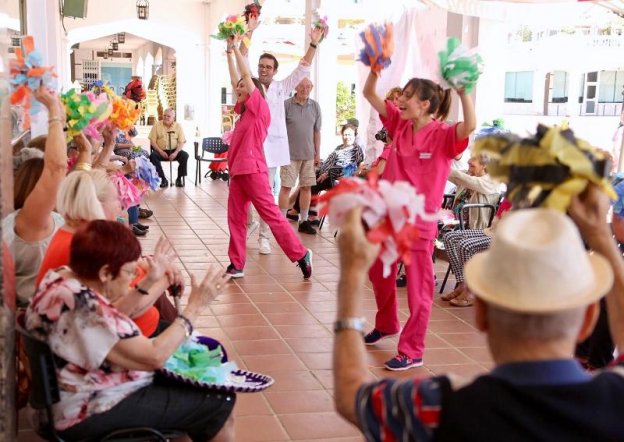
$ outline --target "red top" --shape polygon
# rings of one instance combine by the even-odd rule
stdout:
[[[393,140],[393,147],[389,149],[387,162],[383,174],[383,178],[389,181],[408,181],[414,186],[417,192],[425,196],[425,204],[427,212],[434,213],[439,209],[443,197],[445,184],[449,174],[452,159],[465,150],[468,145],[468,139],[456,140],[456,125],[451,125],[434,120],[416,132],[413,131],[413,121],[401,119],[399,109],[390,101],[386,100],[386,107],[387,117],[381,119],[384,126]],[[437,222],[426,222],[419,219],[416,224],[420,232],[421,238],[430,239],[435,238],[437,230]]]
[[[36,286],[38,287],[45,274],[50,270],[69,265],[70,257],[70,249],[71,243],[74,233],[61,228],[53,236],[47,249],[36,279]],[[160,315],[157,309],[152,306],[141,315],[133,319],[136,324],[145,336],[151,336],[157,328],[160,319]],[[146,274],[140,267],[137,268],[139,275],[130,285],[133,285],[144,278]]]
[[[239,119],[233,131],[228,153],[229,172],[231,176],[256,173],[267,173],[268,169],[263,148],[263,144],[266,137],[270,121],[270,113],[268,105],[256,87],[244,104],[246,109]],[[240,104],[236,103],[235,111],[240,114]]]

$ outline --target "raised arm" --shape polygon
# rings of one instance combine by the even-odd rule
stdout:
[[[34,241],[42,239],[51,233],[52,223],[51,214],[55,207],[58,190],[67,172],[67,147],[64,132],[65,114],[63,106],[57,97],[51,94],[43,85],[35,93],[35,97],[48,109],[48,132],[45,146],[44,159],[44,166],[41,176],[28,196],[16,219],[15,230],[20,237],[27,241]]]
[[[310,44],[303,58],[308,64],[311,64],[316,54],[316,50],[321,39],[323,34],[322,30],[318,28],[313,28],[310,33]]]
[[[236,36],[229,40],[230,46],[235,56],[237,64],[238,70],[240,72],[242,80],[246,90],[250,95],[256,88],[256,87],[252,80],[252,76],[250,70],[245,62],[245,58],[241,53],[239,48],[240,36]]]
[[[367,272],[377,255],[379,247],[371,244],[366,238],[361,219],[362,209],[358,208],[348,211],[338,241],[340,260],[340,278],[338,284],[338,292],[337,321],[359,318],[363,317],[362,302],[362,294],[367,278]],[[356,394],[361,386],[372,378],[367,369],[364,344],[361,332],[354,329],[345,329],[336,333],[334,340],[333,361],[334,389],[334,400],[337,412],[353,424],[358,425],[355,407]]]
[[[233,51],[233,47],[230,46],[228,41],[228,46],[226,52],[228,67],[230,77],[231,85],[234,92],[240,79],[240,74],[236,66],[235,56]]]
[[[363,90],[363,94],[366,99],[377,112],[383,117],[387,117],[386,106],[384,100],[378,95],[376,91],[377,79],[377,75],[371,71],[368,76],[365,83]]]
[[[457,125],[456,130],[456,139],[461,140],[465,139],[476,129],[476,118],[474,106],[471,97],[462,90],[456,90],[460,98],[461,103],[462,107],[463,115],[464,120]]]
[[[624,261],[622,254],[618,248],[611,231],[606,221],[606,217],[610,206],[608,196],[591,183],[581,196],[573,199],[570,207],[569,214],[577,225],[584,239],[593,251],[602,255],[608,260],[612,268],[614,276],[613,286],[606,296],[607,302],[609,325],[613,341],[620,356],[624,350]]]
[[[247,26],[247,31],[245,35],[250,41],[254,31],[259,26],[259,22],[258,17],[250,17],[249,22]],[[240,49],[241,53],[244,57],[248,57],[248,53],[249,49],[245,43],[245,40],[243,40],[240,45]]]

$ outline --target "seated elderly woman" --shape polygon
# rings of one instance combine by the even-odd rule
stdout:
[[[472,306],[474,302],[474,297],[465,286],[463,270],[465,263],[476,254],[484,251],[488,249],[494,237],[496,226],[502,217],[511,208],[511,204],[508,200],[503,200],[498,209],[494,220],[492,226],[484,229],[477,229],[459,230],[447,233],[443,239],[449,259],[449,264],[456,279],[456,285],[453,291],[440,298],[445,301],[450,301],[450,304],[459,307],[465,307]]]
[[[54,411],[55,426],[62,438],[68,440],[99,439],[105,434],[118,428],[143,426],[162,430],[173,429],[185,432],[193,441],[233,441],[233,419],[231,415],[236,396],[228,393],[210,394],[206,391],[155,379],[154,373],[193,332],[193,323],[221,290],[229,278],[220,267],[210,266],[200,284],[191,276],[191,292],[184,312],[156,338],[150,339],[142,335],[133,321],[114,306],[115,301],[127,295],[132,289],[138,296],[157,287],[162,290],[171,283],[172,247],[158,247],[151,261],[152,271],[160,275],[150,287],[145,281],[129,290],[130,281],[137,275],[137,261],[141,254],[140,244],[129,229],[117,222],[96,220],[78,228],[72,240],[69,267],[48,271],[26,313],[25,326],[32,335],[48,344],[59,360],[56,373],[61,391],[61,399]]]
[[[58,211],[64,218],[65,224],[53,235],[40,266],[36,282],[38,286],[48,271],[69,264],[70,258],[70,245],[75,233],[80,227],[93,220],[100,219],[115,221],[123,214],[119,195],[107,173],[101,169],[77,170],[67,175],[57,195],[56,207]],[[125,302],[116,306],[134,320],[144,335],[149,336],[157,332],[160,318],[169,321],[175,319],[175,309],[161,292],[150,292],[148,296],[135,297],[133,302]],[[147,275],[148,267],[145,261],[141,259],[136,282],[141,280]],[[176,270],[176,274],[181,279],[180,272]]]
[[[321,164],[319,168],[316,172],[317,180],[317,184],[311,188],[312,195],[316,195],[322,191],[332,188],[335,182],[343,176],[353,176],[364,159],[364,153],[361,146],[354,142],[357,134],[357,128],[351,124],[345,124],[341,131],[343,143],[336,148]],[[299,206],[299,191],[293,194],[293,208],[287,212],[288,219],[298,220]],[[303,233],[317,233],[313,229]]]

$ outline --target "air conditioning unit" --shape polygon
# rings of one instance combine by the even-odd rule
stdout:
[[[64,17],[83,18],[87,17],[87,0],[63,0],[62,14]]]

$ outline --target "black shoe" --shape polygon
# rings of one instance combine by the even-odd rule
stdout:
[[[161,181],[160,188],[165,188],[169,187],[169,183],[167,179],[163,178]]]
[[[178,187],[184,187],[184,181],[182,177],[178,177],[175,182],[175,186]]]
[[[139,208],[139,218],[144,219],[150,218],[153,214],[153,211],[152,211],[148,209]]]
[[[134,227],[136,227],[141,230],[145,231],[149,230],[150,227],[146,225],[144,225],[140,223],[136,223],[135,225],[134,223]]]
[[[132,226],[132,231],[135,235],[136,236],[145,236],[147,233],[147,231],[139,228],[135,225]]]
[[[319,227],[320,225],[320,219],[314,219],[309,221],[312,226],[314,226]]]
[[[396,281],[396,286],[401,288],[407,286],[407,277],[404,273],[403,276],[402,274]]]
[[[292,214],[287,212],[286,216],[288,220],[297,221],[299,220],[299,215],[297,214]]]
[[[318,234],[317,233],[316,229],[313,228],[309,221],[306,220],[299,223],[298,230],[298,232],[303,233],[314,235]]]

